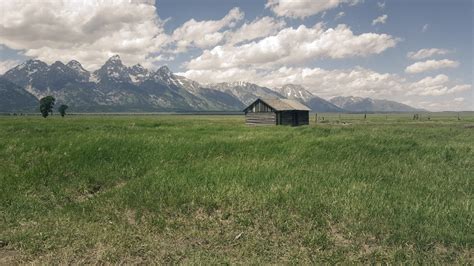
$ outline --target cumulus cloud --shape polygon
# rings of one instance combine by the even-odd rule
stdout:
[[[244,18],[244,13],[238,8],[232,8],[226,16],[219,20],[197,21],[193,19],[186,22],[180,27],[174,30],[172,35],[172,39],[176,44],[177,47],[176,52],[185,52],[189,47],[194,46],[200,48],[206,48],[215,46],[222,41],[224,37],[224,33],[219,30],[229,27],[235,27],[236,23]]]
[[[357,4],[363,2],[363,0],[302,0],[268,0],[266,6],[268,8],[272,10],[276,15],[281,16],[293,18],[303,18],[317,14],[324,11],[336,8],[342,4],[356,5]]]
[[[383,15],[378,17],[372,21],[372,25],[374,26],[378,24],[385,24],[388,17],[389,16],[385,14]]]
[[[449,83],[449,77],[443,74],[441,74],[434,77],[428,77],[424,78],[417,82],[411,84],[410,89],[407,93],[407,95],[433,96],[438,96],[447,95],[467,91],[471,89],[471,85],[467,84],[457,85],[453,86],[449,86],[448,81]]]
[[[413,51],[408,53],[407,56],[410,59],[415,60],[419,60],[429,58],[438,55],[445,55],[451,53],[451,51],[446,49],[431,48],[429,49],[422,49],[418,51],[414,52]]]
[[[272,67],[280,65],[302,63],[319,58],[330,58],[337,59],[361,56],[367,56],[373,54],[379,54],[397,44],[398,39],[386,34],[365,33],[360,35],[354,35],[350,28],[345,25],[340,25],[335,28],[326,29],[320,22],[313,27],[309,28],[303,25],[296,28],[286,28],[282,30],[275,35],[267,37],[257,42],[234,46],[230,45],[218,46],[210,50],[205,50],[201,56],[193,59],[185,65],[189,69],[212,69],[248,66]]]
[[[275,34],[287,24],[282,20],[278,20],[271,17],[261,17],[263,18],[258,18],[253,21],[249,23],[245,23],[239,28],[232,32],[227,32],[227,39],[229,44],[236,44],[241,42],[253,40],[259,38],[266,37]]]
[[[386,3],[384,2],[377,2],[377,6],[381,9],[383,9],[381,10],[385,9]]]
[[[25,55],[43,60],[50,63],[58,60],[67,61],[71,59],[77,59],[89,68],[95,68],[102,64],[108,57],[114,54],[120,54],[124,61],[130,63],[142,62],[146,65],[150,63],[146,56],[150,53],[158,51],[168,41],[168,37],[164,34],[163,23],[157,15],[154,1],[147,0],[143,1],[138,0],[70,1],[51,0],[35,1],[20,0],[16,1],[2,1],[2,9],[9,12],[2,12],[0,19],[0,42],[12,49],[23,50]]]
[[[457,61],[450,60],[446,59],[442,59],[444,60],[429,60],[421,62],[417,62],[409,66],[405,69],[405,72],[408,73],[412,74],[425,72],[444,68],[456,68],[461,64]]]
[[[427,77],[417,81],[410,81],[400,75],[388,73],[380,73],[370,69],[359,67],[352,69],[340,69],[328,70],[320,68],[296,67],[281,67],[277,69],[236,68],[227,69],[201,70],[189,70],[179,74],[198,81],[204,84],[209,83],[236,81],[246,81],[271,88],[280,87],[286,84],[300,84],[316,95],[325,98],[330,98],[336,96],[351,96],[368,97],[394,100],[406,103],[416,107],[425,108],[432,110],[472,109],[472,106],[464,105],[453,105],[451,99],[451,107],[447,98],[455,96],[459,98],[459,93],[467,93],[473,88],[468,84],[453,84],[447,76],[442,74],[434,77]],[[435,104],[446,100],[446,104],[440,105]]]
[[[328,98],[335,96],[345,95],[347,96],[352,95],[366,97],[387,97],[403,90],[403,85],[404,79],[398,75],[385,73],[379,73],[372,70],[359,67],[352,69],[345,69],[327,70],[319,68],[295,67],[283,67],[273,70],[258,70],[251,68],[234,68],[215,70],[189,70],[180,74],[203,83],[209,83],[229,81],[249,81],[263,86],[272,87],[278,87],[290,83],[303,85],[309,90],[317,95]]]

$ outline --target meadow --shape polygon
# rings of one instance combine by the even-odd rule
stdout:
[[[416,263],[474,263],[473,205],[474,175],[474,114],[463,115],[460,121],[455,114],[433,114],[414,121],[411,114],[356,115],[318,114],[324,122],[307,126],[299,127],[250,127],[245,125],[243,116],[152,115],[148,116],[55,116],[46,118],[26,116],[0,117],[0,264],[23,263],[157,263],[246,264],[411,262]]]

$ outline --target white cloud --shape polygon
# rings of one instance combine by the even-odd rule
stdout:
[[[472,103],[468,103],[467,101],[460,102],[454,100],[456,99],[448,98],[447,99],[425,100],[420,101],[416,103],[417,107],[426,109],[432,111],[474,111]]]
[[[151,63],[146,58],[149,53],[159,51],[162,45],[169,40],[163,30],[163,23],[157,15],[154,1],[126,0],[82,1],[76,0],[67,1],[51,0],[34,1],[19,0],[17,1],[2,1],[2,10],[9,10],[0,16],[0,42],[12,49],[23,50],[25,55],[43,60],[50,63],[59,60],[66,62],[71,59],[76,59],[89,68],[95,68],[102,64],[110,55],[119,54],[126,63],[135,63],[140,62],[146,65]]]
[[[235,68],[216,70],[189,70],[180,74],[189,78],[194,79],[203,83],[209,83],[231,81],[246,81],[269,87],[278,87],[290,83],[303,85],[309,90],[317,95],[328,98],[343,95],[349,96],[350,95],[366,97],[387,97],[395,95],[395,93],[403,91],[405,80],[397,75],[385,73],[379,73],[365,68],[326,70],[319,68],[283,67],[273,70],[258,70],[250,68]]]
[[[470,84],[453,84],[447,75],[440,75],[433,77],[427,77],[415,82],[410,81],[396,74],[382,73],[360,67],[352,69],[343,69],[327,70],[319,68],[297,67],[283,67],[276,69],[259,70],[254,68],[236,68],[205,70],[190,70],[179,74],[198,81],[205,84],[209,83],[235,81],[246,81],[271,88],[280,87],[285,84],[300,84],[316,95],[327,99],[336,96],[351,96],[368,97],[393,100],[406,103],[416,107],[425,108],[432,110],[461,110],[472,109],[468,102],[461,104],[454,104],[448,100],[450,96],[460,97],[456,94],[468,93],[472,88]]]
[[[451,60],[445,59],[443,60],[429,60],[421,62],[417,62],[409,66],[405,69],[405,72],[408,73],[412,74],[430,71],[445,68],[456,68],[460,65],[459,62]]]
[[[408,58],[411,59],[415,60],[419,60],[432,57],[436,55],[445,55],[451,53],[451,51],[445,49],[431,48],[429,49],[422,49],[418,51],[414,52],[409,52],[407,55]]]
[[[276,15],[294,18],[303,18],[317,14],[324,11],[336,8],[342,4],[356,5],[357,4],[363,2],[363,0],[268,0],[266,6],[266,7],[271,9]]]
[[[345,25],[340,25],[335,28],[325,29],[322,23],[319,23],[310,29],[303,25],[296,28],[286,28],[282,30],[276,35],[267,37],[257,42],[253,42],[246,44],[235,46],[228,45],[218,46],[210,50],[205,50],[201,56],[193,59],[185,65],[189,69],[213,69],[239,67],[250,65],[265,67],[302,63],[314,60],[318,58],[332,58],[337,59],[361,56],[367,56],[373,54],[379,54],[397,44],[398,39],[386,34],[365,33],[360,35],[354,35],[350,28]]]
[[[422,28],[422,32],[426,32],[429,28],[429,24],[425,24]]]
[[[457,97],[459,98],[455,98],[454,101],[457,102],[464,102],[465,98],[461,97]]]
[[[233,32],[227,31],[228,38],[228,43],[233,44],[256,39],[264,37],[275,34],[287,24],[283,20],[279,20],[269,17],[261,17],[263,18],[258,18],[253,21],[249,23],[245,23],[238,29]]]
[[[154,62],[167,62],[175,60],[175,56],[174,55],[166,54],[160,54],[156,56],[153,56],[152,58]]]
[[[227,27],[230,28],[235,27],[235,23],[243,19],[244,13],[238,8],[232,8],[226,16],[219,20],[197,21],[193,19],[186,22],[180,27],[174,30],[172,35],[172,39],[175,43],[176,47],[176,52],[186,52],[189,47],[207,48],[215,46],[224,39],[224,33],[219,31]]]
[[[377,6],[381,9],[383,9],[381,10],[385,9],[386,3],[384,2],[377,2]]]
[[[0,75],[3,74],[10,69],[21,63],[20,61],[16,60],[7,60],[3,61],[0,61]],[[0,49],[1,51],[1,47],[0,45]]]
[[[449,84],[449,77],[443,74],[441,74],[434,77],[428,77],[424,78],[417,82],[410,84],[409,89],[410,89],[407,93],[407,95],[432,96],[440,96],[452,94],[467,91],[471,89],[471,85],[467,84],[456,85],[451,87]]]
[[[345,12],[342,11],[340,12],[335,16],[335,20],[338,20],[345,16]]]
[[[385,24],[388,17],[389,16],[385,14],[383,15],[378,17],[372,21],[372,25],[383,24]]]

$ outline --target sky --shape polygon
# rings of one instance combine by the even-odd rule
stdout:
[[[290,83],[302,85],[316,95],[327,99],[337,96],[354,96],[393,100],[433,111],[454,110],[474,110],[473,74],[473,0],[199,0],[20,0],[0,0],[0,74],[28,59],[38,59],[48,62],[78,60],[89,71],[97,69],[112,55],[119,54],[126,65],[139,63],[153,70],[165,64],[174,72],[202,83],[246,81],[273,88]]]

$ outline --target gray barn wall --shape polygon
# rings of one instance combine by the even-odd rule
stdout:
[[[273,112],[263,112],[257,113],[249,112],[245,115],[246,119],[246,124],[251,125],[276,125],[276,114]]]

